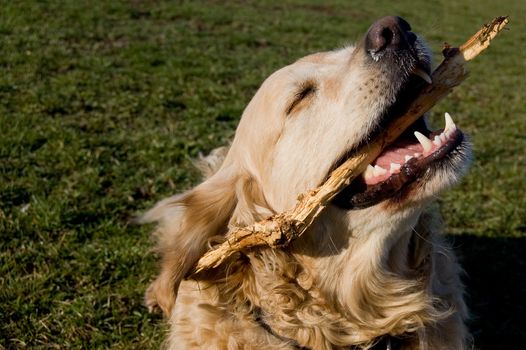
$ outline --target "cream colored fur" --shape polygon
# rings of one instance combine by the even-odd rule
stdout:
[[[393,102],[395,95],[393,85],[380,71],[364,62],[362,48],[352,46],[340,50],[309,56],[276,72],[267,79],[245,110],[231,147],[217,152],[200,164],[208,176],[200,185],[185,193],[163,200],[145,215],[144,221],[158,221],[159,225],[156,235],[162,259],[160,274],[147,291],[146,302],[150,308],[160,307],[168,318],[170,329],[165,348],[173,349],[294,349],[291,340],[311,349],[369,348],[383,335],[403,336],[404,349],[463,349],[467,335],[463,321],[466,317],[462,285],[459,279],[460,269],[448,246],[441,237],[441,223],[432,202],[436,195],[456,181],[466,165],[459,161],[449,168],[439,169],[412,185],[410,195],[398,200],[388,200],[363,210],[345,210],[330,206],[308,232],[285,250],[262,249],[248,253],[197,280],[184,280],[185,274],[214,241],[220,240],[229,227],[246,225],[275,213],[290,209],[299,194],[318,185],[324,180],[335,160],[375,126],[381,110]],[[311,83],[316,86],[316,92],[290,110],[290,105],[301,85]],[[265,330],[255,319],[256,309],[261,309],[263,321],[273,329],[274,335]]]

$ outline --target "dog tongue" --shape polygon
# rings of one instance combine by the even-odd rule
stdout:
[[[415,154],[420,155],[423,153],[423,149],[422,145],[418,142],[412,142],[409,140],[400,140],[386,148],[380,155],[372,164],[373,166],[376,165],[380,166],[385,169],[389,170],[392,162],[403,166],[406,161],[406,157],[416,157]]]

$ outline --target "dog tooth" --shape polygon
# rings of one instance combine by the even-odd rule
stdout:
[[[400,170],[401,166],[400,164],[396,163],[391,163],[390,166],[390,172],[392,173],[398,170]]]
[[[431,141],[426,136],[421,133],[417,131],[415,131],[414,134],[415,136],[423,147],[424,151],[425,152],[429,151],[432,149],[433,145]]]
[[[456,130],[456,126],[451,116],[447,111],[445,114],[445,129],[443,130]]]
[[[433,141],[433,145],[434,144],[438,147],[440,147],[442,144],[442,142],[439,136],[437,135],[436,135]]]
[[[406,155],[405,158],[405,162],[407,162],[414,157],[410,155]]]
[[[414,157],[417,158],[421,156],[423,154],[419,153],[414,153]]]
[[[370,164],[369,164],[363,174],[363,177],[366,178],[370,178],[375,176],[374,167]]]
[[[374,168],[374,172],[375,176],[379,176],[384,175],[387,173],[387,170],[378,165],[375,165]]]
[[[447,137],[445,133],[441,133],[439,137],[440,137],[440,139],[444,144],[447,140]]]
[[[424,80],[429,84],[432,84],[432,80],[428,73],[426,72],[421,68],[417,67],[412,73],[420,77]]]

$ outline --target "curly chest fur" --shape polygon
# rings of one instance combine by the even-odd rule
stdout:
[[[179,290],[178,300],[171,320],[172,328],[171,349],[208,349],[297,349],[301,347],[312,349],[368,349],[387,335],[397,337],[397,349],[420,349],[423,343],[427,349],[459,348],[462,339],[450,333],[462,319],[452,315],[453,309],[464,309],[460,294],[456,295],[460,284],[456,276],[458,267],[429,225],[436,224],[436,218],[430,213],[424,213],[415,227],[407,232],[380,258],[372,258],[367,263],[355,261],[350,257],[360,256],[360,252],[338,256],[338,243],[333,241],[332,256],[327,258],[333,268],[325,270],[324,275],[316,274],[318,257],[309,256],[309,244],[321,242],[299,242],[288,251],[264,250],[248,254],[245,258],[202,281],[184,281]],[[357,264],[353,275],[342,281],[342,276],[349,274],[340,267]],[[443,332],[449,332],[450,347],[444,347]],[[338,265],[338,260],[352,260]],[[338,281],[339,287],[334,287],[334,281]],[[441,346],[433,346],[434,341]]]

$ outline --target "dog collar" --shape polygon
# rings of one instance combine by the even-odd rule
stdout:
[[[290,338],[284,337],[276,333],[269,324],[264,321],[263,316],[263,311],[260,307],[256,307],[253,312],[253,316],[255,321],[268,333],[276,338],[288,343],[295,349],[300,350],[313,350],[308,347],[302,346],[295,340]],[[400,350],[403,342],[401,338],[395,337],[387,334],[377,338],[377,340],[370,350]],[[349,350],[358,350],[358,346],[351,345],[345,349]]]

